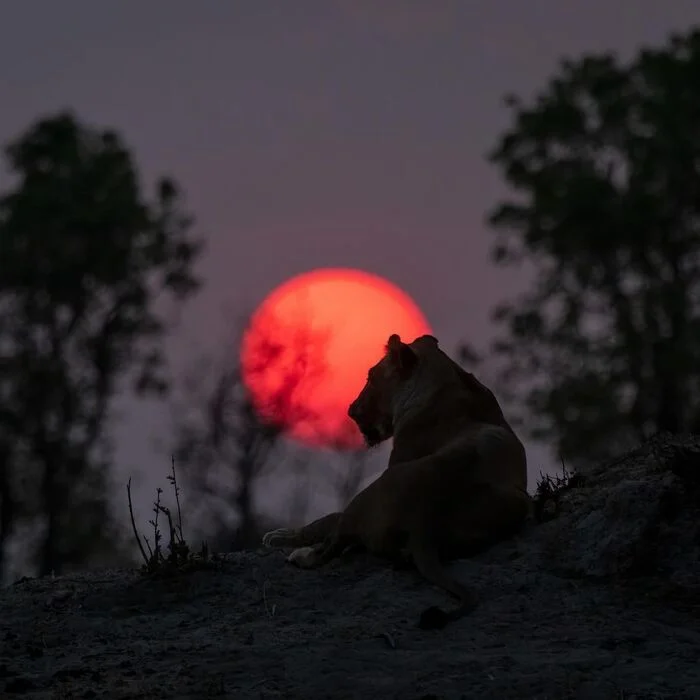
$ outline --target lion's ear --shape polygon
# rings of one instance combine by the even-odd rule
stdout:
[[[437,338],[434,335],[426,334],[416,339],[418,341],[422,343],[429,343],[437,347],[439,343]]]
[[[397,370],[400,376],[406,378],[411,372],[417,361],[417,357],[411,347],[401,341],[400,336],[396,334],[392,334],[387,343],[386,350],[392,364]]]

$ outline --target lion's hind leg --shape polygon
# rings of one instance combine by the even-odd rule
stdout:
[[[478,603],[476,594],[449,574],[439,556],[436,544],[424,536],[413,537],[409,545],[415,565],[423,577],[430,582],[457,597],[459,601],[458,607],[447,612],[436,606],[430,606],[421,613],[418,626],[423,629],[440,629],[450,622],[458,619],[475,609]]]
[[[299,548],[309,547],[323,542],[336,528],[341,514],[336,512],[328,514],[300,528],[280,528],[268,532],[263,536],[262,543],[265,547],[276,548],[294,547]]]
[[[461,503],[450,503],[447,495],[441,500],[444,506],[442,514],[427,512],[421,527],[409,538],[409,545],[416,567],[426,579],[459,599],[459,606],[447,612],[437,607],[428,608],[422,613],[419,625],[425,629],[440,628],[472,611],[477,605],[477,597],[474,592],[455,579],[445,568],[444,561],[471,556],[486,549],[500,541],[515,534],[524,522],[529,511],[530,498],[525,491],[486,484],[471,484],[461,499]]]

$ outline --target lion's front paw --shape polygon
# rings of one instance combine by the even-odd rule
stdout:
[[[296,535],[296,530],[288,528],[279,528],[268,532],[263,536],[262,541],[263,546],[268,547],[276,547],[285,546],[285,543],[293,539]]]
[[[315,566],[317,559],[317,549],[311,546],[296,548],[288,557],[287,561],[301,568],[312,568]]]

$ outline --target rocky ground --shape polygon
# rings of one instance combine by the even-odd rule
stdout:
[[[338,561],[320,571],[302,571],[285,564],[282,553],[251,552],[227,555],[211,568],[163,578],[145,578],[135,571],[111,571],[22,581],[0,591],[0,698],[399,698],[408,700],[454,698],[561,698],[602,699],[700,698],[700,438],[656,437],[618,462],[601,466],[545,504],[546,523],[533,524],[519,537],[475,559],[454,564],[454,570],[480,594],[482,604],[468,617],[441,631],[422,632],[416,625],[419,612],[428,605],[452,602],[410,571],[396,571],[364,557]]]

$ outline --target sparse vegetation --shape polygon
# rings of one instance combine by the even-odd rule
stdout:
[[[180,493],[175,466],[174,456],[171,461],[171,473],[166,477],[173,488],[177,510],[177,520],[175,524],[170,509],[161,503],[162,488],[158,487],[153,505],[154,516],[149,522],[153,529],[153,546],[146,535],[139,535],[135,520],[131,495],[131,477],[126,485],[130,517],[134,535],[144,562],[142,572],[147,575],[166,575],[207,568],[216,561],[216,556],[210,556],[207,543],[203,541],[198,552],[193,552],[185,539],[183,531],[182,515],[179,497]],[[162,544],[162,536],[159,525],[159,517],[161,513],[167,518],[169,538],[165,555]]]
[[[559,505],[561,494],[570,489],[583,485],[584,481],[583,475],[574,471],[569,471],[561,457],[562,474],[553,476],[540,472],[540,477],[537,483],[534,499],[534,517],[536,522],[541,523],[555,518],[559,513]]]

